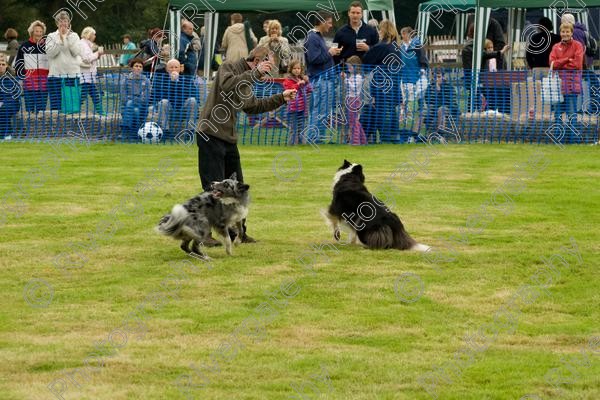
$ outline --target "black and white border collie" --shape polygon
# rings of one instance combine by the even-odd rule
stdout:
[[[366,247],[372,249],[389,249],[427,251],[430,247],[418,243],[406,232],[402,223],[397,215],[392,212],[378,199],[369,192],[364,184],[365,180],[361,165],[349,162],[345,159],[343,164],[336,173],[333,180],[333,198],[328,210],[324,214],[328,223],[333,229],[334,238],[340,241],[340,224],[347,226],[350,230],[350,242],[355,244],[359,240]]]

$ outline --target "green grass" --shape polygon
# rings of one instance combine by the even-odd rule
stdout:
[[[25,178],[51,146],[43,144],[2,143],[3,168],[0,193],[13,191],[21,179],[26,196],[23,215],[6,214],[5,225],[0,227],[0,261],[3,310],[0,316],[1,399],[55,399],[45,386],[83,364],[83,359],[150,294],[157,291],[170,273],[169,263],[190,260],[203,267],[182,283],[178,296],[146,314],[147,333],[142,339],[130,333],[127,344],[104,358],[106,365],[78,388],[70,382],[64,399],[184,399],[172,383],[181,373],[191,373],[190,364],[208,364],[211,355],[285,280],[295,279],[301,291],[281,305],[260,342],[244,336],[238,353],[219,363],[220,371],[208,374],[210,384],[192,391],[195,399],[284,399],[293,396],[292,386],[306,388],[306,398],[359,399],[431,399],[416,378],[451,361],[465,334],[493,321],[493,315],[521,285],[530,283],[542,256],[549,257],[575,238],[584,263],[564,269],[545,294],[520,312],[514,333],[503,332],[454,382],[439,385],[440,399],[518,399],[533,392],[543,398],[600,399],[600,361],[597,349],[588,350],[589,364],[575,367],[576,376],[559,391],[544,381],[547,372],[571,357],[594,336],[600,336],[598,261],[600,216],[598,212],[600,167],[597,147],[574,146],[561,150],[554,146],[488,145],[453,145],[436,147],[440,154],[430,158],[427,174],[421,169],[411,182],[396,178],[395,208],[410,234],[420,242],[436,246],[459,230],[493,192],[539,149],[551,163],[514,200],[514,210],[507,215],[492,209],[493,219],[480,234],[470,234],[468,244],[457,246],[457,260],[434,267],[416,252],[372,251],[347,245],[318,258],[313,275],[296,261],[310,250],[310,245],[334,242],[318,211],[330,202],[332,175],[345,158],[363,164],[368,187],[374,189],[403,162],[414,163],[414,149],[428,150],[418,145],[353,147],[331,146],[291,148],[241,146],[245,180],[251,185],[252,202],[248,230],[260,243],[236,246],[233,257],[226,257],[222,248],[208,249],[213,268],[185,256],[174,240],[156,234],[152,228],[174,203],[184,201],[200,189],[195,148],[106,144],[64,150],[62,164],[54,171],[47,170],[36,188]],[[147,170],[155,168],[162,157],[169,157],[178,168],[170,178],[156,184],[154,196],[145,197],[136,192],[136,183],[149,181]],[[393,291],[397,277],[408,272],[420,275],[425,287],[422,297],[413,303],[400,302]],[[34,277],[44,280],[54,288],[54,300],[45,308],[33,308],[23,299],[24,286]],[[294,150],[303,167],[295,181],[280,181],[273,174],[273,161],[279,153]],[[75,244],[83,245],[86,260],[67,276],[53,266],[54,258]],[[116,221],[108,214],[113,208],[119,224],[113,236],[97,235],[95,244],[89,239],[100,221]],[[311,377],[320,373],[322,365],[328,373],[333,390]],[[131,194],[138,203],[137,208],[121,201]],[[311,378],[321,395],[310,395]]]

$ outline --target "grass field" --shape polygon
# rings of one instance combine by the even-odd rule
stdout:
[[[0,192],[5,197],[0,228],[0,289],[3,294],[0,348],[0,399],[405,399],[600,399],[600,301],[598,272],[600,245],[600,164],[597,147],[581,146],[452,145],[427,148],[421,145],[311,148],[241,147],[245,179],[251,186],[252,201],[248,230],[260,243],[236,246],[233,257],[226,257],[222,248],[206,249],[213,259],[210,264],[186,256],[174,241],[152,230],[162,215],[200,190],[195,149],[181,146],[100,145],[51,148],[46,144],[3,143],[1,147],[3,165]],[[402,162],[415,169],[411,180],[394,176],[395,194],[389,197],[412,237],[437,248],[462,231],[487,202],[486,227],[468,230],[452,254],[438,250],[438,259],[413,252],[371,251],[355,246],[324,247],[319,254],[310,246],[335,243],[319,212],[331,199],[331,178],[344,158],[363,164],[368,188],[377,188]],[[496,314],[526,284],[540,294],[514,314],[513,320],[476,352],[470,352],[468,364],[452,361],[464,345],[463,337],[493,323]],[[529,161],[531,172],[518,192],[512,195],[512,209],[502,205],[496,190]],[[557,268],[544,275],[538,272],[552,255]],[[52,151],[60,151],[54,162],[41,159]],[[579,255],[564,253],[575,245]],[[569,265],[556,263],[560,253]]]

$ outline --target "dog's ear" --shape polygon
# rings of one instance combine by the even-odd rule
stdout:
[[[238,188],[241,192],[245,192],[249,190],[250,186],[247,184],[240,183],[239,185],[238,183]]]
[[[358,164],[354,166],[351,173],[359,177],[359,179],[363,184],[365,181],[365,177],[364,177],[362,165]]]
[[[341,168],[341,169],[345,169],[352,165],[350,162],[345,159],[344,158],[344,162]]]
[[[233,180],[237,180],[237,173],[235,172],[233,172],[229,179]]]

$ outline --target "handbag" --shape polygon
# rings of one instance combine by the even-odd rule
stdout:
[[[61,81],[61,111],[66,114],[80,113],[81,103],[81,89],[78,78],[63,78]]]
[[[560,103],[564,101],[561,89],[561,80],[557,72],[553,70],[553,62],[550,67],[549,73],[547,77],[542,78],[541,92],[542,96],[542,102],[552,104],[552,105]]]

